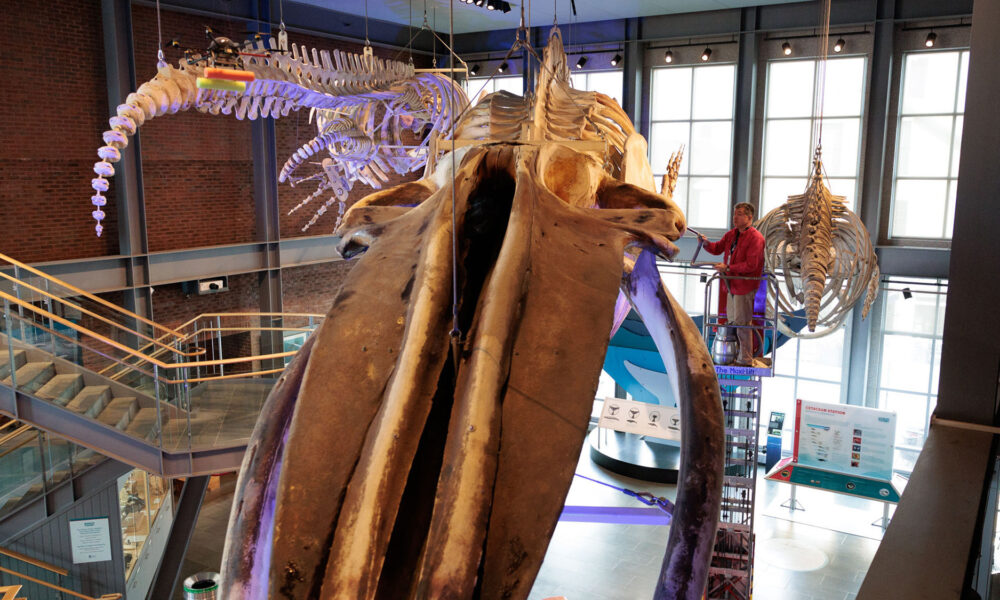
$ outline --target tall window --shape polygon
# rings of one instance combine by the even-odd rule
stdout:
[[[730,185],[735,79],[735,64],[714,64],[713,65],[654,68],[652,74],[650,160],[657,182],[666,170],[669,157],[683,145],[685,149],[674,199],[686,216],[688,224],[696,228],[726,229],[729,223]]]
[[[574,89],[599,92],[611,97],[621,104],[622,93],[623,89],[623,72],[619,70],[613,71],[606,71],[571,73],[571,84]]]
[[[761,216],[787,201],[788,196],[803,193],[812,169],[812,157],[816,142],[817,109],[815,99],[815,84],[819,69],[819,60],[776,60],[768,63],[762,174]],[[854,210],[857,195],[866,58],[862,57],[831,58],[827,61],[823,99],[822,156],[831,192],[836,195],[845,196],[848,207]]]
[[[831,403],[843,403],[843,382],[846,375],[845,360],[847,329],[843,326],[833,333],[817,339],[792,339],[776,350],[774,362],[774,377],[762,379],[760,422],[762,429],[766,426],[772,411],[785,413],[785,425],[783,437],[783,447],[787,449],[792,447],[794,427],[788,425],[793,424],[797,399]]]
[[[952,234],[969,58],[969,51],[941,51],[937,52],[912,52],[904,55],[892,207],[891,237],[950,239]]]
[[[470,78],[465,81],[464,88],[471,101],[475,102],[473,95],[478,95],[482,89],[483,94],[488,94],[503,90],[518,95],[523,95],[523,78],[520,74],[511,76],[496,76],[491,79],[487,77]]]
[[[931,413],[936,405],[947,288],[932,280],[906,280],[890,279],[888,288],[883,294],[882,336],[876,363],[879,369],[877,388],[878,408],[897,412],[894,470],[904,472],[911,472],[926,437]]]

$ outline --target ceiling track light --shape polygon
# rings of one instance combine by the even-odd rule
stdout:
[[[935,44],[937,36],[933,30],[927,35],[924,44],[926,48],[932,48]]]
[[[497,9],[497,4],[496,0],[486,0],[486,8],[489,10],[493,11]]]
[[[500,73],[504,73],[509,67],[508,63],[506,62],[502,62],[498,69],[499,74]]]
[[[701,60],[704,62],[708,62],[711,57],[712,51],[710,47],[706,47],[701,56]]]
[[[616,53],[611,60],[610,63],[612,66],[616,66],[622,61],[622,57],[621,55]]]
[[[669,64],[673,62],[674,59],[672,51],[669,48],[665,53],[664,58],[665,62]]]
[[[588,60],[586,56],[581,56],[577,63],[576,64],[576,68],[578,69],[582,69],[586,64]]]
[[[846,45],[846,41],[842,38],[838,38],[833,47],[834,53],[839,53],[843,50]]]
[[[480,64],[473,64],[470,69],[470,73],[472,76],[476,76],[479,72],[480,68]]]
[[[781,46],[783,54],[786,56],[788,56],[792,54],[792,48],[789,42],[785,41]]]
[[[509,3],[506,1],[501,1],[500,4],[500,8],[499,8],[502,13],[508,13],[511,11],[511,7]]]

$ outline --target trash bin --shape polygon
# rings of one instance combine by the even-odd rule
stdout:
[[[183,598],[186,600],[214,600],[219,597],[219,587],[220,577],[219,573],[211,572],[200,572],[185,579],[183,583]]]

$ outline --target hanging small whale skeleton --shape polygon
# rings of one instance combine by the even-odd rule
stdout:
[[[880,274],[876,256],[866,228],[856,214],[847,208],[844,197],[833,195],[824,183],[820,149],[817,147],[813,162],[813,171],[804,194],[789,197],[787,202],[769,212],[755,225],[765,238],[765,266],[768,271],[782,276],[769,290],[769,302],[777,304],[778,311],[783,314],[792,314],[801,307],[805,309],[807,333],[794,331],[780,318],[777,323],[779,330],[790,337],[815,338],[830,334],[841,326],[854,306],[863,298],[862,318],[866,318],[878,293]]]
[[[282,31],[278,38],[259,38],[240,44],[214,34],[209,28],[210,46],[204,53],[188,50],[176,68],[160,59],[157,75],[130,94],[111,117],[93,170],[98,176],[92,180],[95,227],[98,236],[102,234],[106,190],[128,140],[149,119],[193,108],[203,113],[233,115],[238,119],[281,118],[305,107],[316,120],[317,134],[289,157],[279,175],[279,181],[294,185],[313,180],[318,187],[290,212],[325,194],[330,195],[303,229],[307,229],[336,202],[339,206],[338,226],[348,194],[357,181],[379,190],[392,173],[407,174],[424,168],[438,141],[450,131],[452,120],[469,104],[465,94],[450,77],[416,71],[413,64],[374,57],[371,46],[365,46],[363,55],[288,45]],[[206,70],[235,69],[253,79],[238,89],[213,89],[199,86],[206,79]],[[318,173],[298,177],[297,168],[325,151]]]
[[[301,349],[268,398],[244,458],[222,563],[224,599],[382,598],[527,598],[560,514],[587,429],[593,399],[620,291],[644,319],[673,377],[672,386],[681,406],[684,442],[676,506],[655,598],[695,600],[703,595],[719,515],[724,437],[722,409],[714,368],[698,329],[662,284],[653,256],[674,257],[686,222],[673,201],[655,191],[645,143],[618,104],[604,94],[572,90],[560,32],[553,27],[533,95],[491,94],[463,114],[433,171],[421,179],[371,194],[349,209],[338,231],[344,257],[359,256],[322,326]]]

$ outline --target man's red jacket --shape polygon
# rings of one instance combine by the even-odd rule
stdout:
[[[744,231],[739,233],[738,240],[736,228],[731,229],[717,242],[706,242],[704,246],[705,250],[714,255],[724,253],[724,261],[729,267],[726,274],[730,276],[755,277],[760,277],[763,271],[764,263],[764,251],[765,241],[763,235],[751,225]],[[732,295],[742,295],[755,291],[759,285],[759,280],[743,279],[730,279],[729,284]],[[735,252],[731,252],[734,240],[736,240]]]

